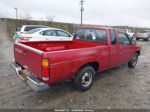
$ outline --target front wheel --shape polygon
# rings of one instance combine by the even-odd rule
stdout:
[[[145,41],[150,41],[150,37],[149,36],[146,40],[145,38]]]
[[[81,91],[85,91],[89,89],[92,85],[95,79],[95,75],[96,73],[93,67],[89,66],[84,66],[86,67],[81,68],[77,74],[77,75],[74,80],[74,82],[73,82],[75,87]]]
[[[128,67],[131,68],[135,68],[136,65],[138,61],[138,55],[139,57],[138,53],[135,53],[132,58],[128,63]]]

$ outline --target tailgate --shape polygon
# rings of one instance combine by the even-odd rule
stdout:
[[[41,51],[39,50],[28,46],[20,43],[15,43],[14,48],[14,53],[15,61],[24,68],[31,72],[33,74],[39,77],[40,79],[41,77],[41,58],[43,51]]]

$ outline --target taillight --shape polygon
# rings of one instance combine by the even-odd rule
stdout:
[[[33,37],[22,37],[19,39],[26,41],[27,41]]]
[[[49,79],[49,59],[42,59],[42,78],[44,81],[48,81]]]
[[[20,32],[20,34],[23,34],[25,32]]]

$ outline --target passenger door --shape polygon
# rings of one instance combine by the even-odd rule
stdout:
[[[119,58],[120,56],[119,61],[120,59],[120,64],[123,64],[128,62],[129,61],[131,57],[133,52],[131,51],[133,51],[133,47],[129,38],[127,34],[120,32],[118,34],[119,44],[120,42],[119,49],[119,56],[120,54]]]
[[[115,29],[111,29],[109,30],[110,36],[110,52],[109,65],[110,69],[111,68],[115,66],[118,66],[120,63],[118,58],[119,56],[119,45],[116,37],[116,33],[117,33]]]

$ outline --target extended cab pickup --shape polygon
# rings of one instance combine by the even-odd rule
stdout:
[[[79,90],[84,91],[90,88],[94,81],[96,73],[127,63],[130,68],[134,68],[136,65],[138,60],[138,56],[140,55],[141,46],[130,40],[127,34],[122,32],[117,29],[106,28],[94,27],[81,27],[76,30],[73,41],[57,41],[26,42],[14,43],[14,54],[15,62],[12,62],[11,65],[15,70],[17,74],[31,86],[34,90],[40,91],[49,88],[49,86],[58,82],[66,80],[72,80],[74,84]],[[27,76],[23,71],[29,71]]]

